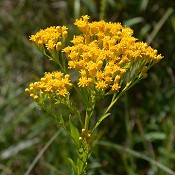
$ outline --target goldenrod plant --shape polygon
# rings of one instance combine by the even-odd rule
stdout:
[[[110,109],[126,91],[142,79],[147,77],[147,73],[148,69],[163,58],[157,51],[145,43],[138,41],[133,35],[133,31],[130,27],[123,26],[119,23],[106,22],[103,20],[99,21],[89,22],[89,16],[85,15],[75,21],[75,25],[77,26],[81,33],[72,37],[71,43],[66,41],[68,34],[68,28],[65,26],[53,26],[38,32],[30,37],[30,40],[52,61],[53,61],[59,65],[58,71],[50,72],[46,72],[44,76],[40,81],[32,83],[29,86],[26,90],[42,109],[50,114],[65,130],[72,139],[77,150],[76,160],[69,158],[69,160],[72,166],[72,175],[85,175],[87,171],[87,161],[91,153],[98,134],[98,128],[101,122],[110,115]],[[105,108],[103,114],[100,116],[95,116],[94,109],[98,101],[109,95],[112,98],[110,104]],[[78,92],[79,99],[75,99],[72,93]],[[59,106],[66,106],[66,112],[63,112]],[[70,43],[67,47],[66,43]]]

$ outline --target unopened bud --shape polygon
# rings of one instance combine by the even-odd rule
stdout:
[[[56,49],[57,51],[61,49],[62,43],[60,42],[59,41],[56,45]]]
[[[90,138],[91,136],[90,132],[89,134],[88,132],[87,137]]]
[[[36,100],[39,98],[36,94],[33,98]]]
[[[79,137],[79,140],[82,141],[84,139],[81,137]]]
[[[63,39],[65,39],[67,36],[68,32],[66,31],[65,30],[62,34]]]
[[[82,133],[86,133],[84,132],[86,131],[83,127],[82,132]]]
[[[29,92],[29,89],[27,88],[26,87],[25,92]]]

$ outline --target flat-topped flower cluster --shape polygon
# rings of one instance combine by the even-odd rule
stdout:
[[[77,25],[80,30],[83,34],[74,37],[72,41],[74,46],[69,46],[62,50],[65,52],[69,59],[68,65],[70,69],[75,69],[79,72],[80,76],[79,80],[78,85],[82,87],[95,86],[96,89],[101,90],[111,89],[114,91],[118,91],[120,88],[123,81],[122,80],[126,75],[127,71],[131,72],[131,69],[138,69],[136,73],[141,73],[144,77],[149,66],[159,61],[162,57],[161,55],[157,55],[157,50],[153,49],[145,43],[141,42],[137,42],[137,39],[132,36],[133,32],[129,27],[123,27],[120,23],[116,23],[106,22],[102,20],[98,22],[89,22],[89,16],[84,16],[78,20],[76,20],[75,25]]]
[[[59,101],[60,97],[64,97],[69,95],[69,90],[72,85],[72,83],[70,83],[70,77],[68,74],[64,75],[60,72],[56,71],[55,72],[47,73],[45,73],[44,77],[39,80],[41,81],[35,82],[30,84],[28,88],[26,88],[26,92],[29,92],[31,97],[35,100],[38,101],[38,100],[43,101],[47,98],[51,100]]]
[[[35,35],[31,35],[30,40],[34,42],[40,49],[44,49],[46,47],[48,51],[53,52],[55,50],[57,51],[61,49],[62,44],[66,38],[68,33],[67,30],[68,28],[65,26],[53,26],[48,28],[47,28],[43,30],[43,29],[36,33]]]
[[[31,42],[32,41],[40,48],[48,50],[51,54],[56,51],[60,51],[64,53],[68,64],[66,69],[72,69],[78,72],[79,75],[76,86],[84,88],[90,88],[97,92],[114,92],[118,91],[128,83],[133,83],[147,76],[147,71],[151,66],[159,61],[163,58],[160,54],[157,54],[157,50],[152,48],[145,43],[136,41],[138,40],[133,37],[133,31],[131,28],[123,26],[119,23],[106,22],[102,20],[97,22],[89,22],[89,16],[86,15],[76,20],[75,24],[82,33],[80,35],[74,36],[72,41],[73,45],[60,49],[67,36],[67,27],[63,26],[51,27],[40,31],[30,37]],[[64,75],[66,79],[62,78],[63,74],[58,72],[44,74],[46,75],[38,82],[30,84],[29,88],[27,90],[35,100],[39,97],[38,93],[50,93],[55,94],[58,96],[65,96],[70,88],[71,84],[68,79],[68,75]]]

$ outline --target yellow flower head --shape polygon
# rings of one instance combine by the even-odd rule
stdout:
[[[42,100],[46,97],[49,98],[53,98],[53,99],[57,97],[58,98],[63,98],[67,95],[69,95],[69,90],[72,85],[70,82],[70,76],[66,74],[64,77],[63,73],[54,71],[56,72],[49,73],[45,73],[44,77],[40,79],[40,81],[32,83],[29,86],[26,90],[34,100],[38,100],[38,99]]]
[[[89,22],[88,24],[89,16],[88,15],[82,16],[78,21],[78,18],[74,24],[78,26],[81,32],[88,32],[88,28],[90,28],[88,26]]]
[[[82,34],[74,37],[72,41],[73,46],[69,46],[63,49],[69,59],[68,64],[70,69],[74,69],[79,72],[79,76],[80,74],[78,85],[82,87],[93,87],[99,91],[103,91],[107,90],[118,91],[124,83],[126,85],[127,81],[133,81],[137,79],[145,78],[147,70],[154,64],[159,61],[163,58],[162,56],[157,54],[157,50],[152,48],[145,43],[136,41],[138,40],[133,37],[133,31],[131,28],[123,26],[119,23],[106,22],[102,20],[97,22],[89,22],[89,16],[85,15],[87,16],[83,16],[74,23],[80,30]]]
[[[67,27],[65,26],[53,26],[48,28],[47,28],[43,30],[43,29],[38,32],[34,35],[32,35],[30,36],[30,40],[34,42],[38,47],[42,49],[44,47],[48,48],[46,49],[52,52],[54,49],[58,51],[59,50],[61,49],[61,42],[65,42],[64,41],[67,36]]]

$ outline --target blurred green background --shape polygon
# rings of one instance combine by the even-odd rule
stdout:
[[[30,82],[38,80],[42,76],[45,71],[51,71],[56,68],[28,40],[28,36],[35,33],[40,29],[55,25],[65,25],[69,27],[69,32],[72,37],[74,30],[73,22],[82,15],[89,14],[92,20],[104,19],[105,21],[120,22],[124,25],[130,26],[134,31],[134,36],[141,40],[148,43],[159,51],[165,58],[152,68],[149,72],[148,78],[144,79],[121,98],[119,102],[113,107],[111,116],[102,123],[101,127],[102,135],[100,140],[104,140],[97,144],[93,153],[89,161],[89,167],[92,169],[90,173],[97,175],[163,175],[172,174],[175,169],[175,11],[175,0],[163,0],[159,1],[151,0],[62,0],[1,0],[0,3],[0,116],[0,175],[62,175],[70,174],[70,170],[67,166],[67,156],[74,154],[66,135],[55,123],[50,117],[40,110],[40,109],[28,96],[24,91]],[[104,103],[100,102],[97,107],[97,111],[104,109]]]

